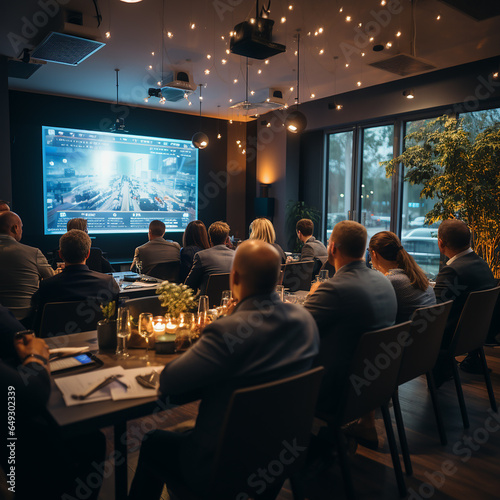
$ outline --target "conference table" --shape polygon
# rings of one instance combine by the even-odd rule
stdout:
[[[109,426],[114,428],[115,500],[121,500],[127,498],[127,421],[146,416],[177,406],[160,400],[155,396],[145,398],[101,401],[67,407],[60,391],[52,379],[52,386],[51,396],[47,407],[49,417],[59,430],[62,438],[72,436],[77,436]],[[55,347],[76,347],[89,346],[91,352],[97,351],[97,331],[91,331],[45,339],[50,348]],[[144,367],[147,371],[146,363],[138,358],[144,354],[144,349],[129,349],[131,356],[125,360],[117,359],[116,354],[99,352],[98,356],[105,364],[96,370],[122,365],[123,369]],[[164,365],[176,358],[180,354],[160,355],[150,350],[149,356],[151,365]],[[53,379],[73,374],[69,373],[61,375],[54,374]]]

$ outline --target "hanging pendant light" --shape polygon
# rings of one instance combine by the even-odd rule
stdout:
[[[192,143],[195,148],[200,149],[204,149],[209,144],[209,139],[207,135],[203,132],[199,131],[194,134],[192,138]],[[200,102],[200,124],[199,128],[201,129],[201,124],[202,92],[202,88],[203,84],[199,84],[200,90],[199,100]]]
[[[285,120],[285,126],[288,131],[295,134],[300,133],[306,128],[307,124],[307,120],[305,115],[298,109],[299,105],[299,95],[300,73],[300,32],[298,32],[296,36],[297,40],[297,79],[296,88],[297,92],[295,100],[296,108],[289,113]]]

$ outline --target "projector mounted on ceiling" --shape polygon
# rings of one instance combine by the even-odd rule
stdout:
[[[230,48],[231,52],[245,57],[262,60],[286,51],[286,46],[278,43],[272,42],[272,30],[274,21],[266,17],[268,11],[262,10],[262,15],[259,15],[259,8],[257,0],[256,5],[256,17],[238,24],[234,28],[234,33],[230,41]]]
[[[150,88],[148,92],[148,97],[158,97],[166,101],[173,102],[179,101],[193,93],[196,89],[197,85],[193,83],[191,75],[184,71],[171,71],[164,76],[162,80],[162,84],[161,88]]]

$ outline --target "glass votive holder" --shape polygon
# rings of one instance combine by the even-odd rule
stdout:
[[[162,316],[155,316],[153,319],[153,328],[155,336],[157,337],[164,334],[166,331],[166,327],[167,323],[166,319]]]

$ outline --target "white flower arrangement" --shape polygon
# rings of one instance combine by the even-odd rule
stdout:
[[[166,307],[168,314],[176,318],[183,312],[194,310],[196,307],[196,299],[193,291],[188,285],[172,283],[168,281],[163,281],[157,288],[156,292],[159,296],[162,307]]]

